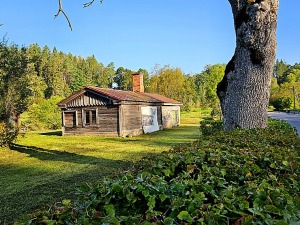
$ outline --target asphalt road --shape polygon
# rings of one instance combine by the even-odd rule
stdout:
[[[282,120],[287,122],[297,129],[298,135],[300,135],[300,114],[291,113],[277,112],[268,112],[268,116],[275,119]]]

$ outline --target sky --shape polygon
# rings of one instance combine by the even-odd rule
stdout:
[[[212,65],[218,63],[227,63],[232,57],[235,47],[235,37],[231,9],[227,0],[188,0],[184,2],[177,0],[104,0],[101,5],[98,0],[91,6],[83,9],[82,5],[89,0],[62,0],[64,9],[72,23],[73,31],[71,31],[66,20],[62,14],[57,18],[53,19],[58,9],[58,0],[28,0],[24,1],[18,0],[10,0],[0,5],[0,15],[0,38],[5,36],[7,40],[21,46],[28,46],[36,42],[40,47],[48,46],[52,50],[55,46],[58,51],[84,57],[94,55],[98,61],[106,65],[113,61],[116,68],[121,66],[135,71],[141,68],[151,71],[157,64],[161,66],[168,65],[181,68],[185,73],[193,74],[202,72],[206,65]],[[277,38],[278,45],[277,58],[282,59],[290,64],[300,63],[300,0],[281,0],[278,19]]]

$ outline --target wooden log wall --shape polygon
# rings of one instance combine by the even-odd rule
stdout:
[[[99,107],[92,107],[78,108],[74,109],[77,113],[77,126],[70,126],[71,122],[71,119],[68,111],[65,111],[65,124],[68,125],[64,127],[64,134],[66,135],[71,134],[75,135],[77,134],[84,135],[84,134],[88,135],[92,134],[99,135],[105,135],[118,136],[119,132],[119,123],[118,119],[119,115],[118,116],[119,109],[118,111],[118,106],[112,107],[101,106]],[[99,113],[97,113],[97,123],[89,125],[85,123],[85,113],[90,110],[94,110]],[[66,113],[68,120],[68,124],[66,124]],[[75,111],[74,114],[75,116]]]
[[[142,121],[141,106],[139,105],[124,105],[122,106],[121,115],[122,120],[121,123],[121,128],[123,132],[137,130],[142,130]]]
[[[118,107],[111,108],[107,108],[103,107],[98,109],[98,121],[99,121],[98,125],[99,129],[103,132],[118,132]]]

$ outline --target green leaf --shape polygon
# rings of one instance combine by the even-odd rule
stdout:
[[[164,175],[168,177],[169,175],[170,177],[171,171],[170,169],[169,169],[164,169],[163,171]]]
[[[120,221],[115,217],[109,219],[109,224],[120,225]]]
[[[134,192],[129,192],[126,196],[127,200],[130,201],[134,202],[135,198],[134,194],[132,193]]]
[[[247,210],[249,207],[249,202],[245,201],[244,201],[240,203],[239,206],[241,210]]]
[[[267,205],[263,207],[264,211],[266,211],[266,212],[278,215],[283,215],[280,210],[276,207],[272,205]]]
[[[174,220],[172,218],[168,217],[166,219],[165,217],[164,224],[165,225],[173,225],[174,223],[173,222]]]
[[[253,216],[249,215],[247,215],[243,221],[242,224],[245,225],[252,225],[253,223]]]
[[[265,215],[263,214],[261,209],[259,208],[249,208],[248,211],[250,211],[250,212],[254,214],[252,215],[258,215],[262,217],[264,219],[265,219]]]
[[[106,212],[106,214],[112,217],[115,217],[115,210],[114,205],[107,205],[105,206],[104,207],[104,208]]]
[[[149,195],[149,190],[147,189],[145,190],[143,190],[142,193],[146,199]]]
[[[222,168],[220,171],[223,177],[226,175],[226,169]]]
[[[288,166],[289,166],[289,162],[287,161],[282,161],[283,165]]]
[[[178,216],[178,219],[188,221],[186,222],[192,223],[193,221],[192,217],[190,215],[187,211],[182,211],[178,214],[177,218]]]
[[[159,197],[161,201],[162,202],[168,198],[168,196],[164,194],[160,194]]]
[[[62,203],[62,205],[66,207],[70,206],[71,202],[71,200],[63,200]]]
[[[269,165],[271,166],[270,167],[274,169],[275,167],[276,169],[276,165],[273,163]]]
[[[187,172],[189,173],[193,173],[195,168],[195,166],[193,165],[187,165]]]
[[[155,206],[156,201],[155,200],[156,196],[153,195],[149,197],[151,198],[148,199],[148,203],[147,204],[149,208],[149,210],[153,210],[153,209]]]
[[[113,190],[111,191],[117,192],[121,191],[123,188],[121,185],[117,184],[113,184],[111,189]]]

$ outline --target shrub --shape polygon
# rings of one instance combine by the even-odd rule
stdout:
[[[213,105],[212,108],[211,114],[210,114],[212,119],[216,119],[221,120],[222,118],[222,113],[221,108],[219,103],[217,103]]]
[[[283,122],[271,120],[268,129],[238,130],[227,132],[220,130],[213,135],[203,136],[201,140],[189,145],[176,147],[170,151],[158,155],[145,158],[135,165],[132,169],[112,178],[106,178],[96,184],[83,186],[80,191],[77,200],[73,202],[66,200],[49,208],[40,209],[29,215],[29,224],[152,224],[272,224],[276,225],[299,224],[300,218],[300,157],[299,152],[300,140],[289,125]]]
[[[201,134],[206,136],[208,135],[212,135],[219,131],[223,130],[223,122],[218,120],[214,120],[210,118],[208,118],[206,119],[201,121],[200,124],[200,132]]]
[[[289,109],[291,107],[292,101],[289,97],[278,97],[280,98],[273,99],[270,103],[275,109],[276,110],[281,111],[285,109]]]
[[[37,103],[32,104],[28,109],[28,116],[27,120],[22,123],[26,125],[26,126],[32,130],[45,129],[57,129],[61,127],[61,111],[60,109],[56,104],[63,98],[59,97],[52,97],[49,99],[43,99],[41,100]]]

